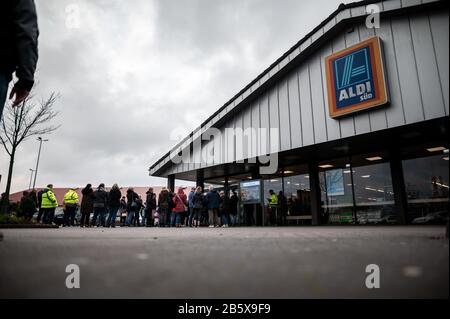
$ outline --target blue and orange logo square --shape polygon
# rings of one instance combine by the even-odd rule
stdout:
[[[388,103],[388,97],[384,73],[380,40],[378,37],[373,37],[356,45],[335,53],[327,57],[325,61],[326,65],[327,85],[330,116],[334,118],[374,107],[380,106]]]

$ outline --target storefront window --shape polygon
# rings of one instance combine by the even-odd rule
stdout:
[[[389,163],[375,164],[357,167],[353,167],[353,176],[357,218],[357,224],[397,224],[397,215],[394,208],[394,194],[392,184],[390,167]]]
[[[349,174],[350,166],[347,162],[342,160],[332,163],[326,163],[319,165],[320,171],[321,196],[323,213],[323,218],[322,223],[337,224],[348,224],[354,222],[353,213],[353,191],[351,174]]]
[[[274,177],[269,177],[264,180],[264,207],[265,225],[279,225],[283,223],[283,215],[282,213],[286,205],[282,204],[286,203],[285,196],[283,196],[283,180],[281,176],[272,176]],[[276,204],[271,202],[272,193],[271,195],[270,190],[277,196],[277,200]]]
[[[439,224],[444,223],[448,220],[449,202],[449,180],[448,153],[438,155],[406,160],[403,161],[403,165],[405,185],[408,203],[408,222],[414,224]]]
[[[310,190],[309,177],[308,173],[303,175],[289,176],[284,178],[284,190],[287,200],[287,208],[289,216],[311,216],[310,197]]]

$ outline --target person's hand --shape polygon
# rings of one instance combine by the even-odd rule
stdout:
[[[27,98],[30,93],[28,90],[21,88],[16,87],[18,86],[14,86],[10,94],[9,99],[13,99],[14,95],[15,97],[15,98],[12,105],[14,107],[18,106],[21,103]]]

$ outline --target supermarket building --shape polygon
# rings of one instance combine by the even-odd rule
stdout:
[[[195,181],[199,186],[212,185],[219,188],[237,190],[241,196],[241,209],[258,225],[272,225],[274,221],[268,214],[269,189],[281,195],[277,210],[282,220],[275,219],[275,224],[292,222],[316,225],[327,224],[400,224],[441,222],[448,218],[449,186],[448,152],[449,88],[449,9],[447,1],[392,0],[388,1],[364,1],[342,5],[326,19],[171,150],[149,168],[150,176],[168,177],[168,186],[173,189],[177,180]]]

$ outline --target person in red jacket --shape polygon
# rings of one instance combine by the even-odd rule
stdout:
[[[175,207],[172,209],[171,220],[171,226],[181,227],[182,225],[182,219],[186,210],[187,210],[187,198],[183,190],[184,189],[180,187],[179,189],[178,187],[178,191],[173,197],[173,202]]]

